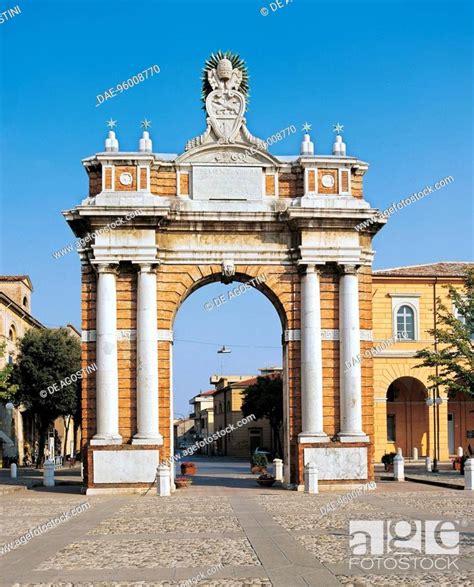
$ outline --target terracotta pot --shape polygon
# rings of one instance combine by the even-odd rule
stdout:
[[[188,481],[175,481],[176,488],[184,488],[190,486],[190,480],[186,480]]]
[[[197,469],[194,463],[188,464],[183,464],[185,463],[181,464],[181,473],[184,475],[192,475],[196,474]]]
[[[264,467],[259,466],[255,465],[252,465],[251,468],[251,472],[252,474],[261,473],[264,471]]]

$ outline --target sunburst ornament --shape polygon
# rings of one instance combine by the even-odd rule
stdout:
[[[216,69],[219,63],[222,59],[226,59],[230,61],[234,69],[240,70],[242,77],[239,90],[244,96],[248,106],[249,98],[249,78],[247,65],[243,59],[238,55],[229,51],[223,52],[220,50],[216,53],[211,55],[207,60],[203,69],[201,78],[202,82],[202,90],[201,99],[203,103],[203,109],[206,109],[205,103],[208,95],[213,89],[209,81],[208,74],[211,70]]]
[[[145,118],[141,123],[141,127],[145,130],[149,130],[147,129],[151,127],[151,121],[149,121]]]
[[[117,121],[111,118],[110,120],[106,121],[106,125],[111,129],[115,128],[117,125]]]
[[[344,127],[344,125],[341,125],[339,122],[334,125],[333,126],[333,132],[337,133],[338,135],[342,134]]]

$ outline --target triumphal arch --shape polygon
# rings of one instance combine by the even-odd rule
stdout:
[[[114,131],[110,131],[103,151],[82,161],[89,176],[89,194],[77,207],[64,213],[75,235],[81,238],[83,366],[96,363],[98,369],[83,380],[82,419],[85,482],[88,492],[145,487],[154,481],[157,465],[172,453],[172,371],[173,321],[181,303],[195,290],[213,281],[246,282],[263,274],[266,280],[252,282],[272,303],[280,316],[283,348],[285,481],[302,485],[305,464],[312,461],[318,466],[320,485],[360,482],[373,478],[373,394],[372,359],[353,360],[372,346],[371,287],[372,237],[381,225],[377,222],[360,231],[359,224],[376,214],[363,196],[363,177],[369,165],[347,154],[341,135],[337,134],[332,155],[316,155],[309,134],[304,135],[299,155],[278,157],[269,153],[267,142],[253,136],[247,127],[248,74],[245,65],[237,55],[217,53],[208,60],[203,71],[203,99],[207,125],[202,135],[190,139],[181,154],[154,152],[149,132],[145,129],[137,151],[121,151]]]

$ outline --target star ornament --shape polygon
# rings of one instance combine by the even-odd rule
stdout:
[[[151,127],[151,121],[149,121],[145,118],[141,123],[142,128],[144,128],[146,130]]]
[[[343,130],[344,126],[339,123],[338,123],[334,125],[333,126],[333,132],[336,132],[337,134],[341,134]]]
[[[117,126],[117,122],[115,119],[115,122],[112,118],[106,122],[106,125],[111,129],[112,129]]]
[[[312,125],[305,122],[303,126],[302,125],[302,130],[307,133],[311,130],[312,126]]]

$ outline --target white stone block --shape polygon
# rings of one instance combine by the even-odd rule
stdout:
[[[10,467],[10,477],[13,478],[17,478],[17,465],[14,463],[12,463]]]
[[[55,486],[54,474],[55,466],[54,460],[47,460],[44,462],[43,479],[43,485],[46,487],[51,487]]]
[[[317,466],[320,480],[361,479],[367,479],[368,475],[367,456],[367,447],[349,447],[345,448],[304,448],[304,459],[305,465],[311,462]]]
[[[429,456],[428,455],[425,459],[425,465],[427,473],[432,471],[432,464],[431,460]]]
[[[171,472],[170,467],[164,464],[160,464],[157,468],[157,493],[160,497],[171,496]]]
[[[464,478],[465,484],[464,489],[467,490],[474,491],[474,458],[470,458],[466,460],[464,468]]]
[[[263,191],[263,173],[261,167],[225,166],[197,166],[193,166],[192,177],[192,198],[195,200],[224,200],[228,199],[251,200],[262,199]]]
[[[305,466],[304,472],[305,492],[306,493],[314,494],[319,492],[318,483],[318,468],[314,463],[310,463]]]
[[[273,460],[273,474],[276,480],[279,481],[283,481],[283,461],[280,459],[277,459],[277,458]]]
[[[415,446],[415,448],[413,448],[413,460],[418,460],[418,450]]]
[[[463,447],[458,447],[457,451],[457,455],[458,457],[462,457],[463,455]]]
[[[394,472],[394,478],[395,480],[400,482],[405,481],[404,472],[404,461],[403,457],[399,454],[397,454],[394,458],[393,464]]]
[[[93,452],[93,460],[94,483],[152,483],[156,475],[156,468],[159,461],[159,450],[102,450]]]

